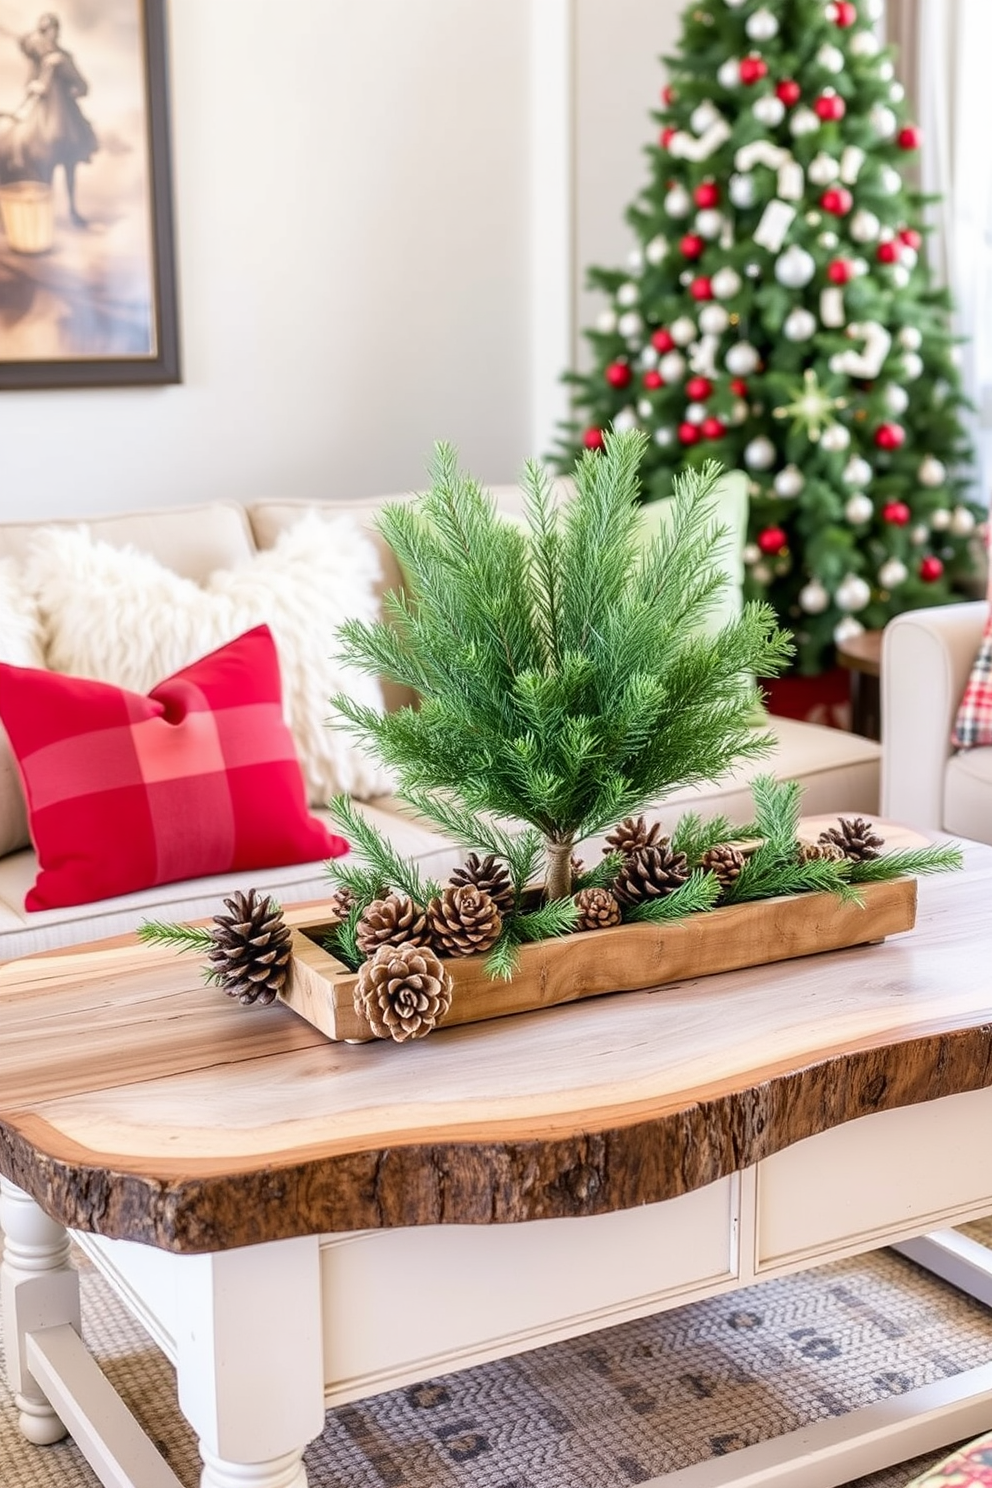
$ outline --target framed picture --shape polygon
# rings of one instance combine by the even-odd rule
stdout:
[[[40,12],[38,0],[0,0],[0,389],[166,383],[180,380],[172,220],[164,0],[55,0],[58,9]]]

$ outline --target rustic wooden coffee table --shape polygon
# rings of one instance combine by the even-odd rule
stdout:
[[[305,1488],[302,1449],[322,1428],[326,1406],[893,1242],[987,1301],[992,1293],[985,1253],[945,1227],[992,1211],[992,848],[973,847],[966,872],[921,883],[918,928],[885,943],[439,1032],[417,1045],[333,1045],[286,1009],[243,1010],[200,982],[196,965],[160,949],[121,944],[79,954],[43,956],[0,968],[0,1171],[3,1175],[3,1310],[10,1381],[27,1437],[42,1444],[71,1431],[104,1483],[118,1488],[177,1488],[177,1481],[118,1401],[80,1343],[78,1284],[68,1264],[68,1227],[178,1368],[180,1405],[201,1438],[204,1488]],[[992,1426],[992,1362],[987,1366],[657,1480],[653,1488],[714,1488],[731,1484],[823,1488]]]

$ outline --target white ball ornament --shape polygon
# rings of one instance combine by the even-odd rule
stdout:
[[[734,297],[740,291],[742,282],[736,271],[728,266],[724,266],[711,277],[711,288],[714,295],[719,299],[726,299]]]
[[[935,488],[944,484],[947,477],[947,469],[943,462],[932,455],[926,455],[918,467],[917,478],[920,484],[929,488]]]
[[[746,1],[747,0],[723,0],[728,9],[737,9],[742,8]]]
[[[848,461],[842,474],[842,478],[846,484],[858,487],[865,487],[871,482],[873,475],[872,466],[861,456],[855,455]]]
[[[851,261],[853,270],[856,277],[865,277],[870,271],[870,267],[867,261],[862,257],[857,257]]]
[[[951,524],[951,512],[945,508],[938,508],[930,514],[930,523],[932,530],[939,531],[947,530]]]
[[[817,327],[816,317],[809,311],[802,307],[797,307],[789,313],[783,324],[783,333],[788,340],[795,343],[800,343],[808,340],[815,334]]]
[[[675,440],[675,431],[669,427],[660,426],[654,431],[653,439],[657,446],[664,448],[671,446]]]
[[[922,546],[930,541],[931,533],[929,527],[925,524],[921,523],[912,528],[910,534],[912,542],[917,546]]]
[[[895,135],[898,125],[895,113],[886,106],[877,102],[869,111],[869,123],[880,139],[885,140],[891,139]]]
[[[631,282],[627,282],[620,285],[616,292],[616,298],[617,304],[623,307],[629,307],[637,304],[639,297],[639,290],[637,285]]]
[[[614,429],[618,432],[625,432],[636,428],[638,424],[637,416],[633,408],[628,407],[621,410],[614,416],[613,423]]]
[[[884,81],[891,82],[894,77],[894,68],[890,60],[883,60],[879,65],[877,71],[878,77]]]
[[[645,370],[656,367],[659,359],[659,353],[656,348],[648,343],[640,352],[637,358],[637,364],[640,369]]]
[[[745,24],[745,32],[751,40],[758,42],[765,42],[771,40],[779,33],[779,23],[775,15],[769,10],[762,8],[751,14]]]
[[[880,225],[878,217],[868,209],[860,209],[851,217],[849,225],[849,231],[853,240],[859,243],[867,243],[875,241],[879,237]]]
[[[812,255],[797,244],[792,244],[776,259],[774,270],[776,279],[785,287],[795,289],[803,287],[811,281],[816,271],[816,264]]]
[[[761,97],[755,101],[752,111],[758,122],[770,128],[777,127],[785,119],[786,107],[782,100],[772,93]]]
[[[918,254],[916,250],[910,246],[906,245],[902,247],[901,256],[901,263],[907,270],[911,270],[915,268],[918,262]]]
[[[895,557],[884,562],[878,571],[878,580],[881,586],[886,589],[893,589],[904,583],[908,575],[908,569],[902,561]]]
[[[745,377],[755,372],[760,364],[760,357],[755,347],[747,342],[739,342],[727,350],[725,361],[726,368],[734,377]]]
[[[860,526],[871,520],[874,513],[874,505],[870,498],[863,492],[855,492],[845,504],[844,513],[846,521],[853,526]]]
[[[746,422],[750,415],[750,410],[749,406],[745,400],[739,399],[733,403],[730,411],[729,420],[732,425],[738,426]]]
[[[835,250],[839,243],[839,238],[837,234],[831,231],[826,231],[819,235],[818,241],[821,246],[829,250]]]
[[[799,592],[798,598],[801,609],[806,613],[813,615],[823,613],[830,605],[830,595],[820,580],[813,578]]]
[[[596,316],[595,326],[598,331],[604,334],[610,334],[616,331],[617,325],[617,317],[615,312],[611,309],[604,309]]]
[[[635,311],[629,310],[619,317],[617,324],[617,330],[624,338],[631,339],[638,338],[643,330],[643,322],[640,315]]]
[[[910,398],[906,389],[897,384],[891,384],[886,388],[884,398],[887,412],[896,417],[901,416],[908,409]]]
[[[722,62],[716,73],[717,80],[721,87],[730,90],[740,86],[739,60],[731,57]]]
[[[773,576],[772,570],[767,563],[759,562],[751,569],[751,577],[757,582],[764,584],[770,583]]]
[[[885,11],[885,5],[884,0],[866,0],[865,9],[868,20],[874,23],[882,19]]]
[[[698,136],[704,134],[721,116],[711,101],[705,100],[696,107],[690,117],[690,123],[693,130]]]
[[[844,56],[840,49],[830,44],[825,44],[818,50],[815,60],[824,71],[835,75],[841,73],[844,69]]]
[[[720,335],[725,331],[729,323],[729,315],[727,311],[722,305],[710,302],[703,307],[699,315],[700,330],[707,335]]]
[[[898,263],[891,266],[889,270],[889,276],[891,284],[897,289],[901,289],[907,287],[910,281],[910,270],[902,263]]]
[[[851,615],[847,615],[833,628],[833,639],[836,645],[842,645],[864,633],[864,625]]]
[[[887,195],[897,195],[902,189],[902,178],[899,172],[892,166],[886,165],[880,171],[879,180],[881,188]]]
[[[692,209],[692,200],[685,187],[679,184],[670,188],[665,196],[663,204],[665,209],[669,216],[678,219],[687,217]]]
[[[724,218],[721,212],[714,209],[704,209],[697,214],[694,225],[697,233],[705,239],[716,239],[720,234],[724,225]]]
[[[705,404],[697,402],[689,404],[685,410],[684,417],[686,421],[697,426],[702,424],[708,416],[708,410]]]
[[[789,128],[794,137],[798,138],[818,131],[822,125],[818,116],[810,109],[803,107],[795,109],[790,119]]]
[[[684,287],[688,287],[692,282],[695,277],[695,275],[691,269],[685,269],[679,276],[679,283]]]
[[[665,383],[678,383],[684,379],[686,370],[686,363],[684,358],[678,351],[671,351],[662,356],[658,364],[658,370]]]
[[[871,600],[871,592],[869,584],[857,574],[849,573],[842,581],[835,592],[834,598],[838,607],[847,612],[856,612],[866,607]]]
[[[669,247],[667,239],[661,235],[657,235],[647,243],[645,250],[645,258],[649,264],[656,266],[663,262],[668,253]]]
[[[765,436],[761,435],[749,442],[744,450],[744,462],[752,470],[767,470],[774,464],[776,457],[775,445]]]
[[[753,205],[755,197],[755,183],[752,175],[739,173],[731,176],[728,185],[728,194],[733,205],[741,209],[747,209]]]
[[[845,425],[835,423],[827,426],[822,435],[820,441],[821,448],[832,453],[842,452],[850,446],[851,434]]]
[[[744,546],[742,553],[742,560],[746,565],[751,566],[761,560],[762,555],[761,550],[756,544],[749,543]]]
[[[627,262],[629,267],[636,271],[643,268],[644,260],[644,256],[641,249],[636,247],[628,253]]]
[[[919,378],[924,370],[924,364],[921,357],[916,352],[905,352],[902,359],[903,373],[906,380],[913,381]]]
[[[678,317],[670,326],[669,331],[677,346],[687,346],[697,338],[697,328],[695,322],[687,316]]]
[[[816,185],[825,186],[836,180],[840,173],[840,166],[838,161],[831,156],[821,151],[813,158],[807,170],[808,177]]]
[[[878,54],[881,44],[873,31],[865,30],[856,33],[851,40],[850,46],[852,54],[860,58],[872,57]]]
[[[773,483],[776,494],[783,498],[795,498],[801,493],[805,485],[805,478],[799,468],[791,463],[776,475]]]
[[[952,512],[949,530],[956,536],[968,536],[975,530],[976,520],[974,516],[967,508],[959,506]]]
[[[640,400],[636,406],[636,410],[639,417],[643,420],[650,420],[654,414],[654,407],[650,400],[645,398]]]

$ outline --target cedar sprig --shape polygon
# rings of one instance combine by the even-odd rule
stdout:
[[[623,922],[628,923],[654,923],[674,921],[694,913],[707,911],[712,908],[720,897],[721,887],[714,874],[695,870],[683,884],[669,894],[643,901],[633,906],[623,906]]]
[[[327,863],[327,874],[336,885],[349,888],[363,909],[381,894],[384,887],[402,892],[415,903],[423,905],[441,894],[441,887],[434,880],[423,880],[413,860],[399,856],[387,838],[357,810],[349,796],[340,794],[327,803],[330,814],[349,841],[356,857],[364,860],[365,868],[336,858]]]
[[[963,865],[963,853],[958,845],[934,845],[918,849],[899,850],[882,854],[874,859],[849,864],[848,880],[854,884],[878,882],[902,876],[922,876],[960,869]]]

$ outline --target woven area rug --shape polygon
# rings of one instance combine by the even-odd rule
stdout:
[[[992,1313],[889,1251],[880,1251],[380,1396],[329,1412],[322,1437],[307,1450],[311,1488],[625,1488],[682,1466],[977,1366],[992,1356]],[[80,1258],[86,1341],[186,1488],[195,1488],[199,1474],[195,1439],[177,1409],[173,1371],[92,1268]],[[0,1385],[0,1488],[97,1488],[97,1480],[72,1443],[33,1449],[19,1436],[10,1397]],[[858,1488],[899,1488],[942,1453],[860,1480]],[[992,1224],[970,1230],[987,1243],[992,1239]]]

